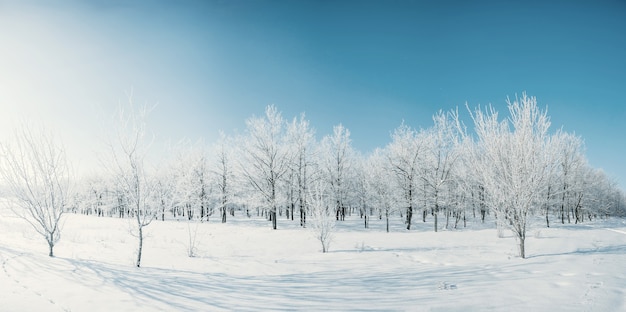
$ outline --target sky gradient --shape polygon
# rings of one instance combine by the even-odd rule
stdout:
[[[4,137],[18,118],[41,120],[61,135],[71,157],[83,168],[97,165],[94,154],[102,147],[103,123],[132,89],[135,102],[158,105],[150,116],[149,125],[160,141],[177,141],[184,137],[214,142],[220,129],[229,134],[244,130],[246,117],[263,114],[265,106],[274,103],[287,119],[304,111],[320,138],[340,122],[351,131],[354,147],[364,152],[387,145],[391,131],[403,122],[415,128],[431,127],[433,114],[441,109],[492,104],[504,115],[507,97],[524,92],[537,97],[539,105],[548,108],[554,131],[559,127],[584,137],[590,165],[603,169],[626,189],[626,96],[626,1],[522,1],[514,5],[506,1],[103,1],[0,1],[0,131]]]

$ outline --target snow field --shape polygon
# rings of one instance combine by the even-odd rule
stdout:
[[[529,231],[527,246],[528,259],[518,259],[513,236],[507,232],[506,238],[498,238],[495,229],[480,225],[467,229],[432,232],[432,223],[415,222],[416,230],[404,231],[400,220],[394,220],[391,233],[384,233],[384,220],[371,219],[371,229],[362,229],[361,220],[354,216],[338,224],[329,253],[321,253],[321,245],[309,231],[299,228],[298,222],[279,219],[278,230],[271,230],[268,222],[260,219],[232,218],[225,224],[211,222],[198,224],[181,221],[154,221],[147,229],[142,268],[133,267],[137,240],[129,232],[133,225],[128,220],[67,214],[61,240],[55,249],[56,258],[48,258],[46,243],[22,220],[3,212],[0,217],[0,311],[256,311],[261,310],[458,311],[626,311],[626,222],[618,219],[585,225],[554,225],[550,229],[538,227]],[[187,256],[190,228],[197,238],[196,258]]]

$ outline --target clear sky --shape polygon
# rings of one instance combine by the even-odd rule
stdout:
[[[540,105],[547,106],[555,130],[560,127],[584,137],[590,163],[616,178],[625,189],[626,180],[626,1],[508,1],[226,1],[119,1],[14,1],[0,0],[0,131],[5,135],[16,118],[41,119],[61,134],[72,157],[82,166],[93,165],[94,154],[101,146],[102,119],[108,118],[132,88],[136,102],[158,104],[149,121],[159,140],[198,139],[214,142],[220,129],[228,133],[243,130],[246,117],[261,115],[268,104],[275,104],[288,119],[304,111],[320,137],[330,132],[334,124],[343,123],[352,133],[354,147],[364,152],[388,144],[390,132],[403,121],[416,128],[430,127],[432,115],[440,109],[493,104],[504,114],[506,97],[525,91],[537,97]]]

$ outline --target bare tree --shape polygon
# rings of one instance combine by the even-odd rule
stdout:
[[[539,109],[535,97],[529,97],[524,93],[520,99],[516,98],[513,102],[507,100],[510,116],[509,120],[499,121],[497,112],[492,108],[485,112],[476,109],[473,117],[478,137],[477,153],[481,162],[475,164],[480,166],[481,180],[487,194],[488,204],[503,222],[515,235],[518,244],[520,257],[525,258],[525,241],[527,229],[534,208],[542,202],[541,194],[545,194],[545,190],[548,186],[548,177],[553,174],[556,163],[554,156],[547,147],[549,140],[548,130],[550,122],[546,112]],[[509,129],[509,122],[513,129]]]
[[[118,112],[118,124],[115,137],[109,145],[111,151],[112,161],[111,167],[118,187],[123,194],[127,201],[129,212],[136,222],[138,242],[136,266],[140,267],[141,263],[144,237],[144,228],[157,218],[158,206],[153,201],[155,194],[154,180],[150,179],[146,169],[145,160],[151,141],[147,141],[146,125],[145,121],[149,110],[145,106],[137,108],[133,103],[132,98],[129,96],[127,110],[120,105]]]
[[[257,194],[261,196],[267,206],[273,229],[277,229],[277,210],[279,191],[279,183],[288,170],[291,163],[291,155],[285,143],[285,135],[283,130],[285,123],[281,115],[273,105],[266,107],[265,116],[260,118],[256,117],[251,118],[246,121],[247,129],[247,136],[243,138],[244,142],[242,142],[243,154],[239,164],[243,175]]]
[[[571,222],[571,218],[570,209],[570,203],[574,203],[579,202],[576,198],[578,194],[582,194],[581,190],[576,188],[582,186],[580,182],[584,181],[584,178],[576,175],[580,174],[582,167],[586,165],[586,160],[583,151],[583,143],[582,139],[574,134],[558,131],[552,138],[552,146],[556,149],[555,153],[559,155],[558,179],[561,183],[560,187],[555,185],[554,190],[550,187],[552,193],[557,193],[560,198],[560,212],[561,222],[565,224],[565,217],[567,214],[568,223]],[[580,221],[577,214],[576,223]],[[547,213],[546,215],[546,223],[548,224]]]
[[[626,207],[624,201],[624,192],[620,190],[616,181],[607,176],[603,170],[589,167],[585,167],[579,175],[583,180],[582,192],[575,198],[576,202],[573,206],[576,213],[581,222],[586,217],[590,222],[593,218],[613,216],[621,217],[626,215]]]
[[[198,229],[200,222],[193,222],[189,218],[186,222],[187,224],[187,237],[188,239],[185,245],[187,254],[188,257],[192,258],[197,256],[198,248],[198,242],[199,244],[197,233],[198,235]]]
[[[313,189],[309,191],[309,197],[311,220],[310,222],[312,231],[314,235],[322,244],[322,252],[324,253],[328,252],[330,244],[333,238],[333,233],[335,228],[336,220],[335,214],[331,206],[330,194],[328,192],[323,181],[318,181]]]
[[[216,152],[216,159],[214,164],[213,175],[215,182],[217,186],[219,199],[218,199],[221,216],[221,222],[225,224],[227,216],[227,207],[232,202],[234,194],[234,175],[232,165],[232,152],[229,146],[229,138],[222,132],[220,132],[220,138],[216,145],[215,154]]]
[[[476,219],[478,210],[480,221],[484,224],[487,211],[487,208],[484,202],[484,188],[481,184],[479,176],[481,176],[480,170],[476,165],[472,153],[474,146],[473,140],[467,135],[467,131],[463,125],[458,124],[459,132],[461,136],[460,144],[456,147],[459,157],[456,165],[454,169],[455,181],[453,188],[456,189],[454,193],[462,199],[457,203],[462,206],[463,219],[465,223],[465,210],[471,210],[473,218]]]
[[[11,192],[11,208],[17,215],[25,220],[41,235],[46,239],[49,247],[49,256],[54,257],[54,247],[61,237],[61,219],[68,205],[71,174],[64,148],[59,144],[55,142],[54,136],[43,128],[35,130],[24,124],[15,132],[13,144],[0,144],[1,162],[0,173]]]
[[[368,184],[368,188],[372,194],[375,204],[379,207],[381,214],[384,214],[386,223],[386,232],[389,232],[389,217],[396,209],[395,203],[399,197],[397,193],[397,189],[388,181],[392,179],[392,171],[387,161],[388,157],[383,150],[377,149],[368,159],[366,169],[369,174]]]
[[[109,200],[110,192],[107,181],[101,175],[92,175],[94,176],[83,177],[75,183],[74,195],[72,211],[75,213],[78,212],[82,214],[89,215],[93,214],[99,216],[111,215],[112,212],[109,205],[110,199]]]
[[[154,202],[158,207],[158,214],[160,215],[161,221],[165,221],[166,210],[172,209],[172,207],[175,199],[174,195],[175,191],[175,184],[174,175],[172,172],[171,168],[162,168],[159,172],[154,178],[154,190],[153,194],[154,198]],[[157,214],[157,218],[159,217]]]
[[[182,214],[186,213],[188,221],[199,216],[200,221],[208,221],[213,212],[213,206],[210,205],[212,182],[209,167],[207,153],[203,142],[199,141],[194,144],[187,141],[180,142],[177,168],[176,203],[183,209]]]
[[[457,126],[458,122],[458,115],[454,112],[446,113],[440,112],[433,117],[434,127],[427,134],[424,140],[427,140],[428,147],[425,154],[421,177],[424,183],[426,195],[432,206],[432,211],[434,218],[434,231],[438,232],[438,214],[441,207],[444,206],[447,218],[449,216],[448,207],[444,193],[447,189],[447,185],[454,179],[453,170],[459,155],[458,147],[460,139]]]
[[[421,158],[425,148],[424,140],[419,137],[418,132],[402,123],[392,134],[392,141],[386,148],[387,150],[388,160],[391,165],[391,170],[395,175],[396,185],[404,192],[403,202],[406,207],[406,227],[409,231],[411,227],[412,218],[416,204],[416,188],[418,185]]]
[[[301,114],[299,119],[295,117],[288,127],[288,132],[289,144],[294,151],[293,161],[291,167],[295,177],[294,178],[296,186],[296,199],[298,203],[300,216],[300,225],[305,228],[306,222],[307,198],[308,186],[310,182],[314,165],[312,162],[312,154],[315,137],[315,132],[310,126],[308,120],[305,119],[305,115]],[[293,218],[293,210],[292,212],[292,220]]]
[[[353,193],[355,198],[354,202],[359,208],[360,216],[363,220],[364,224],[364,228],[369,228],[370,217],[373,213],[375,205],[374,206],[375,201],[370,188],[370,184],[371,176],[369,170],[368,163],[364,157],[360,156],[354,166]]]
[[[333,128],[333,134],[325,137],[322,141],[320,154],[322,166],[326,174],[326,179],[328,180],[335,204],[336,216],[336,220],[344,220],[345,216],[347,194],[348,192],[348,181],[353,160],[354,154],[351,144],[350,131],[340,124]]]

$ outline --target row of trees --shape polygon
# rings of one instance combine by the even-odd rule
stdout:
[[[371,216],[386,220],[389,232],[389,218],[402,217],[409,231],[418,214],[422,222],[432,222],[434,231],[466,225],[467,221],[485,222],[487,216],[493,216],[499,229],[507,228],[515,232],[521,257],[525,257],[525,239],[529,221],[541,216],[548,227],[554,221],[579,223],[600,216],[626,216],[626,198],[617,185],[600,170],[590,167],[585,158],[582,138],[560,130],[550,132],[550,121],[545,110],[539,108],[535,98],[525,95],[508,102],[509,117],[502,119],[493,107],[468,109],[474,128],[468,132],[457,111],[436,113],[431,128],[417,130],[403,124],[393,131],[390,144],[367,154],[358,153],[351,145],[350,131],[341,125],[335,126],[332,133],[319,140],[304,114],[287,121],[274,106],[268,106],[264,116],[247,119],[245,134],[233,137],[223,135],[212,147],[200,142],[184,142],[172,149],[170,161],[150,169],[144,160],[150,140],[145,129],[145,110],[121,110],[117,136],[109,143],[111,172],[82,180],[67,208],[75,212],[136,219],[139,240],[138,267],[141,259],[142,229],[155,219],[182,218],[205,221],[215,218],[225,223],[229,215],[264,215],[277,228],[279,219],[298,220],[303,227],[313,221],[321,237],[329,237],[334,221],[340,221],[350,214],[359,214],[366,228]],[[331,213],[334,217],[333,223],[327,218]]]

